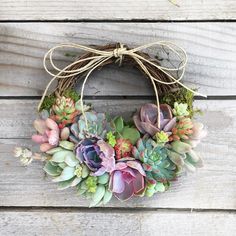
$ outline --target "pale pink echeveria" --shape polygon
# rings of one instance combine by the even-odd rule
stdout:
[[[160,115],[158,112],[158,107],[154,104],[146,104],[144,105],[143,105],[138,113],[134,115],[133,119],[136,126],[139,131],[144,134],[148,133],[149,135],[153,136],[158,132],[163,131],[170,135],[171,133],[172,128],[176,125],[176,117],[173,117],[172,112],[172,110],[170,106],[166,104],[161,104],[160,107]],[[157,123],[160,116],[160,126],[158,129],[158,127]]]
[[[34,127],[37,131],[39,133],[32,136],[32,140],[37,143],[41,144],[40,146],[40,150],[43,152],[45,152],[57,146],[59,142],[59,138],[60,132],[59,128],[56,122],[53,120],[49,118],[45,119],[47,120],[38,119],[34,121]]]
[[[116,165],[116,169],[112,173],[110,179],[109,185],[110,191],[112,191],[115,196],[120,200],[124,201],[130,199],[132,196],[139,195],[144,191],[145,187],[145,183],[144,178],[146,175],[141,165],[138,161],[132,160],[130,161],[122,162],[118,162]]]

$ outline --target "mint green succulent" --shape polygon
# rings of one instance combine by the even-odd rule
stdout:
[[[77,187],[77,191],[78,195],[82,195],[89,199],[91,199],[90,206],[91,207],[98,206],[104,204],[104,205],[108,203],[111,200],[112,196],[112,192],[108,190],[109,174],[106,173],[101,176],[88,176],[87,178],[80,182],[78,186]]]
[[[75,143],[77,143],[81,140],[90,137],[98,137],[103,139],[105,138],[107,133],[111,130],[111,128],[105,114],[103,113],[98,113],[94,111],[89,111],[91,112],[85,112],[85,114],[87,121],[87,126],[86,123],[85,116],[81,115],[77,123],[72,124],[71,129],[71,133],[72,133],[69,138],[69,139]]]
[[[84,165],[80,164],[78,160],[77,160],[73,151],[74,145],[74,144],[68,141],[61,141],[59,145],[61,146],[55,148],[48,151],[47,154],[51,155],[51,157],[46,163],[44,167],[44,171],[49,175],[53,177],[53,182],[58,182],[58,188],[61,189],[66,189],[66,188],[75,186],[81,181],[89,175],[89,171],[87,167]]]
[[[188,110],[188,105],[185,103],[181,103],[175,102],[174,105],[173,114],[176,116],[188,116],[190,114]]]
[[[155,184],[159,182],[164,183],[169,183],[169,181],[174,180],[176,176],[177,169],[175,164],[170,160],[167,154],[167,148],[166,148],[162,145],[158,145],[155,141],[147,137],[142,138],[144,139],[139,139],[137,142],[136,147],[133,148],[133,156],[141,161],[147,176],[147,182],[149,182],[153,184],[155,183]]]
[[[76,187],[79,195],[83,195],[91,200],[90,207],[108,203],[112,197],[112,193],[108,190],[109,174],[106,173],[99,177],[90,175],[90,171],[86,165],[80,163],[78,159],[76,159],[74,152],[71,150],[66,149],[63,147],[73,147],[73,145],[68,143],[60,143],[61,146],[54,148],[47,152],[48,155],[51,155],[51,157],[46,163],[43,169],[49,175],[53,177],[52,181],[58,183],[58,189],[62,190],[71,187]]]
[[[167,154],[171,161],[177,166],[178,166],[179,172],[180,173],[186,170],[189,171],[194,172],[196,169],[197,168],[202,166],[202,160],[192,148],[193,147],[189,144],[185,142],[179,141],[173,141],[168,149]]]

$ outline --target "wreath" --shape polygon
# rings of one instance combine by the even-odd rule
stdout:
[[[161,41],[134,48],[119,44],[111,44],[103,46],[88,47],[76,44],[64,44],[54,47],[47,52],[44,58],[44,66],[47,72],[53,77],[46,88],[38,107],[40,118],[36,119],[33,124],[37,134],[32,135],[32,140],[40,146],[40,152],[35,152],[25,147],[16,147],[13,154],[20,159],[24,166],[35,160],[40,160],[45,163],[43,169],[52,178],[52,182],[58,182],[58,189],[65,189],[69,187],[75,187],[77,193],[91,199],[90,207],[108,203],[113,195],[120,200],[128,200],[134,196],[145,197],[151,197],[156,193],[164,192],[169,188],[171,183],[187,171],[193,171],[198,167],[202,167],[202,161],[194,149],[206,134],[206,130],[202,123],[197,122],[194,117],[198,111],[193,108],[193,95],[202,95],[186,86],[180,81],[184,74],[187,58],[185,51],[173,43]],[[107,114],[95,111],[92,105],[85,104],[83,100],[85,85],[91,73],[95,70],[112,63],[127,64],[140,70],[151,81],[156,97],[156,104],[149,103],[144,105],[132,116],[131,120],[124,120],[121,116],[111,117]],[[62,48],[79,49],[85,51],[80,57],[76,58],[74,62],[62,69],[58,68],[53,61],[53,54],[56,49]],[[161,66],[162,59],[153,56],[143,51],[155,47],[160,51],[165,52],[172,67]],[[84,79],[80,95],[75,91],[74,87],[77,81]],[[48,91],[53,81],[57,81],[57,85],[54,91],[48,96]],[[169,56],[172,52],[180,61],[177,67],[173,65],[174,58]],[[51,66],[56,73],[51,72],[48,66],[48,57]]]

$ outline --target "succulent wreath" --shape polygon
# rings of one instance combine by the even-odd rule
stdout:
[[[38,107],[40,118],[36,119],[33,125],[37,132],[31,137],[35,143],[40,144],[40,152],[35,152],[25,147],[16,147],[14,151],[15,156],[20,158],[23,165],[27,165],[35,159],[45,162],[43,169],[51,177],[53,182],[57,182],[59,189],[65,189],[69,187],[75,187],[77,193],[91,199],[90,207],[108,203],[113,195],[120,200],[127,200],[134,196],[152,196],[156,193],[166,191],[172,182],[187,171],[193,171],[198,167],[202,166],[202,160],[194,150],[202,138],[206,136],[206,130],[202,123],[197,122],[194,118],[196,111],[193,107],[193,95],[202,95],[186,86],[180,82],[184,74],[187,58],[185,51],[171,42],[160,41],[135,48],[130,48],[122,44],[111,44],[103,46],[88,47],[76,44],[64,44],[54,47],[47,52],[44,58],[44,68],[53,77],[46,88]],[[83,101],[85,85],[91,73],[96,69],[113,62],[123,64],[128,64],[139,69],[151,81],[156,97],[156,104],[149,103],[142,106],[130,121],[126,121],[120,116],[112,118],[104,113],[96,112],[91,105],[85,105]],[[53,63],[53,54],[56,49],[64,48],[77,49],[86,51],[72,63],[61,70]],[[159,58],[151,56],[143,51],[153,47],[174,54],[180,61],[179,66],[161,66]],[[74,89],[75,83],[84,78],[80,96]],[[48,90],[54,80],[58,82],[54,91],[48,96]],[[48,57],[51,66],[56,72],[55,74],[48,69]]]

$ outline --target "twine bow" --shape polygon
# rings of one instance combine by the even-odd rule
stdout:
[[[164,41],[159,41],[153,43],[147,44],[131,49],[126,48],[123,44],[113,50],[100,50],[93,48],[77,44],[72,43],[59,45],[52,48],[45,54],[43,64],[46,71],[53,77],[47,86],[44,92],[40,102],[38,106],[38,110],[40,110],[45,97],[47,94],[49,88],[53,82],[53,81],[63,79],[74,77],[86,72],[87,73],[83,82],[81,90],[81,100],[80,98],[82,113],[84,116],[86,124],[87,126],[87,120],[84,111],[83,101],[84,91],[85,85],[91,73],[97,68],[112,58],[116,57],[120,64],[121,64],[124,56],[128,56],[132,58],[140,67],[150,80],[153,86],[156,98],[156,102],[158,109],[160,115],[160,108],[158,92],[156,82],[160,84],[169,85],[174,84],[178,84],[190,91],[194,94],[200,96],[207,97],[189,88],[180,82],[184,75],[185,69],[187,62],[187,55],[184,49],[170,42]],[[155,46],[165,47],[175,54],[180,60],[180,66],[171,68],[162,66],[148,59],[137,53],[145,49],[149,48]],[[70,64],[62,69],[58,68],[53,61],[53,54],[55,50],[61,48],[65,48],[80,49],[93,54],[93,56],[85,58],[79,59]],[[154,67],[158,70],[162,72],[171,79],[168,81],[163,81],[153,76],[145,64],[148,64]],[[85,65],[76,69],[70,69],[79,63],[89,61]],[[48,58],[52,67],[57,73],[53,73],[48,69],[47,62],[46,64]],[[181,72],[177,79],[170,72]],[[160,127],[160,116],[158,116],[157,126]]]

